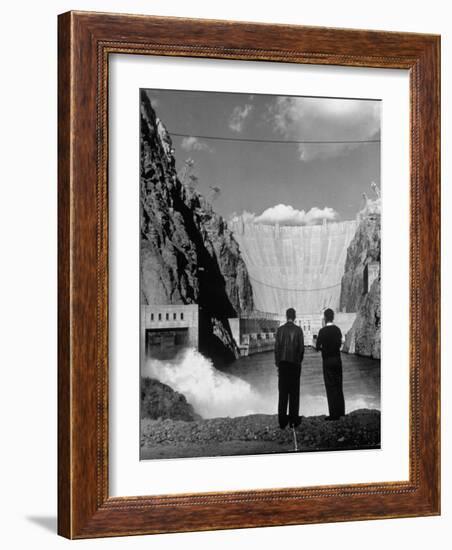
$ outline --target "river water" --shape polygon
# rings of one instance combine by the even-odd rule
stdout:
[[[361,408],[380,409],[380,361],[343,353],[342,357],[343,371],[343,385],[346,408],[347,413]],[[277,370],[274,364],[274,352],[268,352],[245,357],[239,359],[223,371],[247,382],[258,392],[264,402],[273,403],[275,412],[278,397],[277,384]],[[310,348],[306,348],[302,368],[300,398],[300,414],[306,416],[328,414],[328,409],[323,379],[321,354]]]
[[[199,414],[205,418],[229,416],[233,417],[251,414],[275,414],[277,410],[278,393],[277,386],[277,372],[272,351],[241,358],[220,370],[214,366],[211,360],[205,357],[193,348],[186,348],[170,359],[148,358],[142,366],[142,376],[148,376],[159,380],[185,396]],[[380,409],[380,361],[342,353],[344,394],[347,413],[362,408]],[[301,384],[300,413],[305,416],[328,414],[328,409],[323,379],[321,355],[310,348],[306,348],[302,369]]]

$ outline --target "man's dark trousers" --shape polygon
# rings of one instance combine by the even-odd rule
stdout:
[[[323,373],[328,402],[329,414],[331,418],[336,419],[345,414],[345,405],[342,380],[342,365],[340,357],[331,357],[323,358]]]
[[[279,391],[278,412],[279,426],[283,428],[289,423],[298,423],[299,417],[300,387],[301,365],[287,362],[281,361],[278,368],[278,387]],[[287,408],[289,404],[289,415],[287,415]]]

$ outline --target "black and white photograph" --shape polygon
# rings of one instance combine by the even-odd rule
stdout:
[[[312,549],[383,550],[402,544],[410,550],[450,549],[452,530],[452,399],[451,341],[452,275],[452,175],[452,102],[452,20],[447,2],[406,3],[390,1],[243,2],[93,0],[30,2],[20,0],[3,4],[2,175],[1,227],[3,264],[1,289],[2,381],[2,548],[60,550],[78,542],[86,549],[171,550],[271,550],[298,545]]]
[[[379,449],[381,440],[380,350],[381,346],[381,196],[380,99],[374,98],[285,96],[223,92],[141,89],[139,97],[140,125],[140,298],[140,460],[157,459]]]

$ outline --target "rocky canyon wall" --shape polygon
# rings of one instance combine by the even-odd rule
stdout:
[[[360,215],[360,221],[355,235],[348,248],[345,272],[342,281],[340,304],[342,309],[346,311],[357,311],[356,319],[346,336],[343,351],[380,359],[381,321],[380,276],[381,244],[381,227],[380,200],[368,202],[366,209]]]
[[[381,240],[380,221],[380,213],[373,213],[362,217],[347,251],[347,255],[345,265],[345,271],[342,280],[340,296],[340,307],[341,311],[350,312],[357,312],[364,292],[364,271],[365,267],[375,263],[380,264],[380,244]]]
[[[246,267],[240,255],[238,244],[222,218],[213,211],[212,207],[200,193],[180,181],[176,172],[174,152],[169,134],[161,121],[157,118],[146,93],[141,91],[141,150],[140,167],[141,229],[141,300],[143,304],[186,304],[197,303],[200,307],[200,350],[211,356],[234,352],[234,344],[226,318],[254,309],[253,294]]]
[[[356,318],[351,328],[346,335],[343,351],[369,357],[376,359],[380,359],[381,355],[381,317],[380,294],[380,280],[376,279],[373,283],[369,291],[363,298],[360,303]]]

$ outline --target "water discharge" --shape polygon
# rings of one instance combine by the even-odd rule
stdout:
[[[192,348],[180,351],[173,359],[163,360],[148,357],[142,370],[142,375],[155,378],[183,394],[201,416],[208,418],[229,416],[233,417],[251,414],[275,414],[277,409],[278,391],[277,371],[274,365],[274,357],[272,352],[262,353],[239,359],[221,371],[214,367],[213,362]],[[352,355],[342,354],[345,399],[347,413],[362,408],[380,409],[380,361]],[[320,355],[307,347],[302,367],[300,398],[300,413],[305,416],[328,414]]]
[[[173,389],[183,394],[198,414],[205,418],[228,416],[241,416],[256,413],[273,413],[275,409],[275,402],[266,403],[264,398],[252,387],[250,383],[236,376],[217,370],[210,359],[205,357],[195,349],[190,348],[182,351],[171,360],[161,360],[153,358],[148,358],[142,371],[142,375],[158,379],[159,381],[168,385]]]

